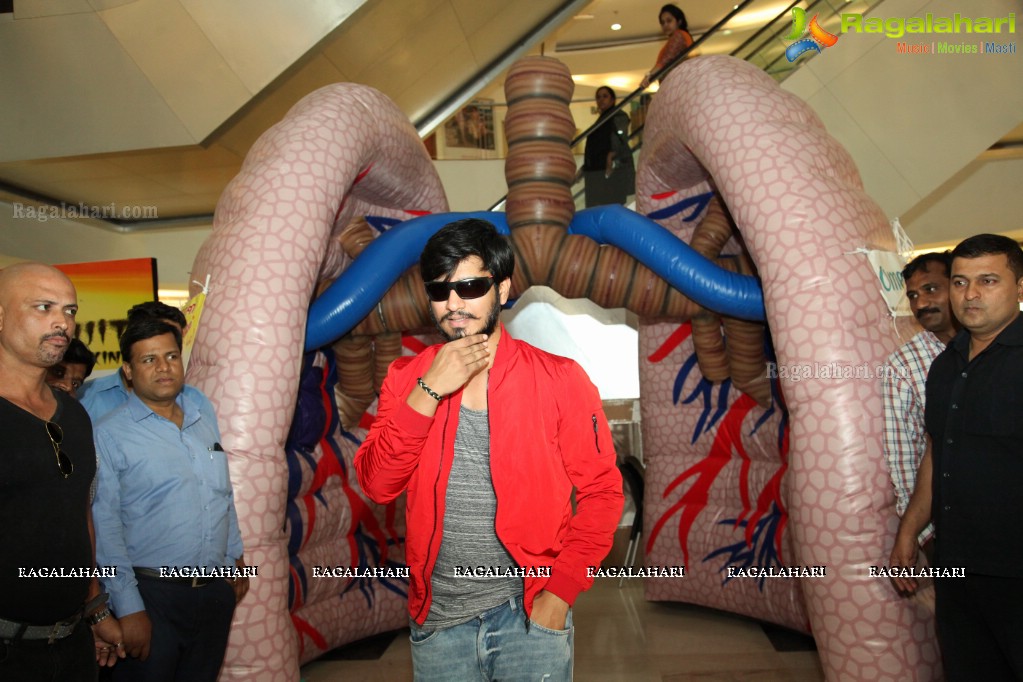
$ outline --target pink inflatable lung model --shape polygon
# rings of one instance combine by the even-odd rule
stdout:
[[[299,643],[288,609],[289,567],[284,530],[288,471],[283,450],[295,405],[307,312],[317,284],[346,268],[346,257],[334,238],[354,216],[373,215],[405,219],[424,212],[446,211],[447,205],[437,174],[414,128],[390,100],[369,87],[347,84],[320,89],[297,103],[284,119],[260,137],[249,153],[239,175],[228,186],[218,204],[212,234],[198,254],[191,276],[201,282],[210,274],[209,292],[187,379],[204,391],[215,405],[229,461],[247,561],[260,571],[236,613],[222,679],[281,681],[298,679]],[[306,650],[307,658],[321,652]],[[333,617],[343,623],[344,612]],[[324,639],[336,642],[334,633]]]
[[[925,602],[898,598],[887,579],[870,576],[870,567],[886,565],[898,521],[893,512],[891,486],[881,450],[881,393],[876,369],[897,344],[876,277],[859,249],[895,250],[888,221],[864,190],[850,155],[829,135],[807,103],[780,89],[770,77],[747,63],[716,55],[688,61],[665,79],[647,118],[638,179],[638,211],[649,215],[671,194],[700,194],[712,182],[735,222],[762,279],[766,308],[791,429],[784,499],[789,516],[787,565],[826,567],[824,576],[798,580],[828,679],[869,680],[935,679],[941,674],[930,609]],[[661,520],[666,503],[658,498],[684,466],[651,456],[647,473],[647,528]],[[664,426],[645,424],[650,433]],[[690,552],[690,562],[705,559]]]
[[[761,276],[780,383],[758,375],[764,328],[722,320],[728,357],[721,352],[717,318],[707,310],[696,324],[644,319],[641,326],[644,444],[647,457],[645,515],[650,565],[688,564],[685,579],[647,583],[649,598],[694,600],[813,632],[830,679],[871,680],[933,679],[940,662],[927,603],[899,598],[886,579],[870,576],[870,567],[886,564],[896,525],[891,488],[881,452],[880,381],[861,372],[820,373],[813,368],[876,368],[897,344],[875,278],[860,249],[894,249],[886,218],[864,192],[848,153],[826,133],[813,111],[754,67],[731,58],[707,56],[688,61],[667,76],[647,118],[637,191],[639,212],[660,221],[679,242],[707,236],[699,221],[715,220],[714,238],[697,250],[711,257],[736,256],[733,269]],[[332,412],[331,362],[302,354],[307,311],[320,286],[346,269],[375,232],[367,223],[347,231],[353,220],[365,216],[400,219],[447,210],[437,173],[414,129],[391,102],[367,86],[336,85],[311,93],[256,143],[218,205],[212,234],[195,261],[192,279],[211,281],[187,380],[207,393],[218,410],[248,561],[260,570],[235,617],[223,680],[298,680],[298,664],[371,630],[396,629],[406,621],[401,601],[392,594],[356,601],[350,583],[311,582],[310,565],[354,562],[355,526],[379,544],[381,557],[400,544],[402,509],[368,507],[347,471],[361,430],[333,419],[314,421],[323,431],[302,466],[289,466],[284,454],[303,365],[314,374],[312,403]],[[406,299],[401,316],[381,303],[341,345],[351,357],[375,358],[375,381],[384,374],[384,358],[423,347],[405,333],[424,318],[425,295],[412,274],[401,279],[387,296]],[[530,263],[592,259],[613,252],[582,237],[541,240],[522,227]],[[727,567],[762,563],[825,568],[821,575],[761,585],[724,580]],[[372,380],[342,375],[342,384],[362,386],[355,416],[372,400]],[[701,366],[715,374],[713,383],[699,375],[690,337],[701,336]],[[588,268],[590,289],[610,288],[599,269]],[[658,309],[666,317],[697,308],[681,301]],[[634,280],[611,275],[626,299]],[[726,244],[729,215],[742,237]],[[695,206],[688,216],[672,211],[675,205]],[[627,261],[630,277],[648,269]],[[342,363],[337,373],[352,375],[354,365]]]

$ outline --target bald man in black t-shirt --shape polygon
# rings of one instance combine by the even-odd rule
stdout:
[[[96,469],[91,423],[85,411],[74,399],[49,387],[46,381],[47,368],[60,361],[74,332],[78,298],[71,282],[62,272],[43,264],[23,263],[0,269],[0,434],[0,555],[0,678],[8,682],[24,680],[72,682],[97,679],[97,662],[107,665],[124,656],[119,625],[106,609],[94,568],[94,537],[88,492]]]

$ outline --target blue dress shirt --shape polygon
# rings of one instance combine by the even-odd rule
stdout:
[[[185,391],[176,398],[184,413],[182,428],[156,414],[132,393],[125,404],[102,419],[95,426],[96,449],[99,458],[98,485],[93,505],[97,566],[116,566],[116,577],[101,579],[110,596],[111,606],[118,617],[145,610],[132,567],[216,568],[233,566],[242,555],[242,545],[225,452],[219,449],[220,434],[215,419],[208,419]]]
[[[94,424],[111,411],[127,402],[131,393],[127,390],[121,377],[121,369],[114,373],[85,382],[77,393],[78,400],[87,411]],[[216,423],[216,418],[212,405],[206,396],[199,390],[186,384],[182,393],[192,402],[198,405],[202,417]]]

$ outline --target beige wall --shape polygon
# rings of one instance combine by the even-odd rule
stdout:
[[[103,228],[63,219],[50,219],[42,221],[24,216],[32,214],[26,209],[19,210],[15,204],[0,202],[0,263],[33,260],[49,263],[71,263],[149,257],[156,257],[160,288],[186,289],[190,280],[189,274],[196,252],[210,231],[210,226],[166,229],[124,234]]]
[[[891,219],[914,211],[902,225],[919,245],[955,241],[975,231],[958,220],[932,213],[925,222],[914,208],[938,190],[944,196],[957,188],[946,184],[954,176],[961,185],[973,175],[959,173],[1000,138],[1023,122],[1023,60],[1017,55],[908,55],[897,52],[898,40],[881,35],[845,33],[838,44],[809,61],[782,83],[782,87],[808,102],[820,116],[831,135],[845,146],[858,166],[866,190]],[[1019,177],[1012,165],[1003,163],[983,167],[1000,180],[982,179],[978,184],[985,203],[995,210],[984,210],[991,229],[1008,233],[1023,229],[1020,215],[1012,210],[1013,194],[996,191],[999,185],[1018,185]],[[939,0],[888,0],[880,4],[871,16],[897,17],[950,14],[950,4]],[[1019,9],[1019,0],[976,0],[967,7],[971,16],[1005,16]],[[949,41],[978,42],[978,35],[948,36]],[[956,193],[956,204],[974,203],[969,193]],[[917,36],[907,36],[900,40],[911,43],[925,42]]]

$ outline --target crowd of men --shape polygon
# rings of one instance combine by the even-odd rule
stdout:
[[[929,254],[912,261],[904,272],[910,304],[924,330],[889,358],[892,368],[884,388],[885,428],[884,447],[902,516],[889,561],[892,567],[916,568],[921,541],[929,558],[937,568],[964,569],[965,578],[935,578],[935,623],[947,680],[1023,680],[1023,528],[1015,522],[1023,511],[1017,487],[1023,479],[1023,386],[1023,251],[1018,243],[1002,235],[982,234],[965,239],[949,254]],[[911,572],[892,580],[902,594],[914,594],[920,585]]]
[[[0,584],[6,596],[0,607],[0,680],[96,680],[99,668],[113,666],[107,675],[114,680],[215,680],[222,665],[234,607],[249,588],[228,468],[212,406],[199,390],[185,385],[180,336],[186,320],[179,310],[155,301],[133,307],[119,342],[124,364],[115,374],[82,385],[95,366],[94,355],[74,336],[78,306],[74,286],[64,274],[49,266],[27,262],[0,269],[0,427],[6,435],[0,465],[0,513],[4,515]],[[215,577],[182,577],[183,568],[215,573]]]
[[[6,436],[0,459],[0,590],[0,678],[7,680],[96,680],[98,667],[111,667],[113,680],[215,680],[223,661],[233,610],[249,589],[225,451],[211,401],[184,381],[181,311],[154,301],[131,308],[120,341],[123,364],[117,372],[83,384],[95,365],[90,351],[74,337],[77,295],[69,278],[50,266],[26,262],[0,270],[0,427]],[[430,238],[419,262],[431,316],[444,342],[392,363],[382,387],[376,418],[354,461],[359,481],[368,497],[383,504],[406,492],[406,556],[411,568],[408,605],[415,679],[571,679],[573,667],[573,603],[593,583],[589,570],[607,556],[623,505],[622,484],[609,427],[596,389],[578,365],[513,338],[499,320],[511,288],[514,253],[507,239],[485,220],[465,219],[450,224]],[[921,544],[933,565],[964,569],[968,579],[936,580],[936,623],[947,679],[1023,679],[1023,529],[1023,502],[1014,488],[1023,478],[1023,317],[1023,249],[1009,238],[984,233],[965,240],[949,254],[926,254],[905,267],[906,296],[923,330],[891,356],[884,380],[884,445],[901,519],[889,564],[916,567]],[[503,567],[506,579],[455,577],[459,566]],[[67,567],[60,580],[23,576],[31,567]],[[898,577],[893,585],[907,596],[919,588],[914,578]]]

